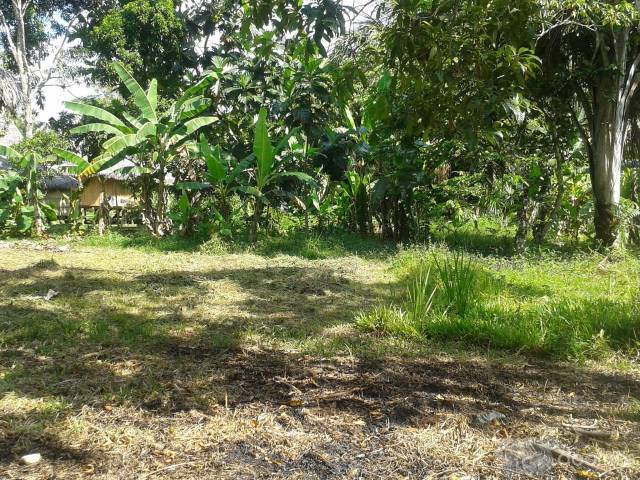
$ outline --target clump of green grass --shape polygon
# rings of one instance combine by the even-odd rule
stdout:
[[[453,308],[460,316],[464,316],[475,303],[475,296],[479,274],[478,270],[469,258],[465,259],[464,253],[455,251],[452,255],[445,256],[444,260],[438,260],[438,256],[434,254],[434,261],[440,280],[441,289],[449,307]]]
[[[159,238],[152,235],[147,231],[142,229],[115,229],[115,228],[102,235],[91,233],[77,240],[78,244],[84,246],[107,248],[130,248],[148,252],[167,252],[190,251],[196,250],[203,240],[199,237],[187,238],[181,235],[171,235],[163,238]]]
[[[361,312],[356,319],[356,325],[365,330],[381,334],[383,333],[399,335],[412,338],[419,338],[424,331],[425,325],[430,319],[434,305],[434,298],[437,289],[432,285],[430,265],[421,262],[415,269],[407,284],[403,307],[379,305],[369,312]]]
[[[396,274],[409,293],[401,293],[389,307],[377,307],[368,322],[362,320],[367,314],[360,314],[358,325],[380,332],[405,332],[410,327],[418,338],[460,343],[472,347],[487,348],[581,360],[603,358],[615,353],[634,354],[640,347],[640,314],[638,303],[637,259],[633,258],[604,265],[600,256],[556,257],[550,254],[540,258],[512,259],[485,257],[481,260],[466,257],[461,253],[451,253],[441,248],[429,249],[422,248],[403,252],[394,261]],[[435,268],[437,274],[427,282],[429,268]]]
[[[433,307],[433,301],[437,288],[431,286],[431,270],[428,265],[421,263],[415,272],[407,287],[406,309],[411,319],[415,324],[423,321],[431,311]]]
[[[199,246],[198,249],[199,252],[208,255],[222,255],[230,253],[231,249],[227,241],[226,241],[218,235],[213,234],[210,238]]]
[[[357,316],[355,322],[357,327],[369,332],[380,335],[384,334],[414,338],[419,338],[422,333],[416,321],[401,308],[396,306],[378,305],[371,310],[366,312],[360,312]]]
[[[264,236],[258,239],[255,245],[247,245],[247,249],[257,254],[265,256],[284,255],[297,256],[311,260],[333,258],[351,255],[370,256],[383,256],[393,252],[393,246],[374,238],[366,238],[354,233],[338,231],[334,232],[310,233],[298,230],[277,236]]]

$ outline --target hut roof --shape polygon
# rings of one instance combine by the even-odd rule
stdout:
[[[11,170],[13,169],[11,165],[7,159],[2,156],[0,156],[0,171]]]
[[[109,168],[101,171],[95,175],[108,179],[120,181],[132,180],[140,176],[136,174],[129,171],[134,168],[135,164],[129,160],[126,159],[121,161]]]
[[[100,171],[96,175],[102,178],[125,182],[126,181],[132,181],[138,179],[141,175],[133,170],[137,165],[130,160],[125,159],[110,168]],[[165,177],[165,181],[166,185],[172,185],[175,183],[175,179],[171,174],[167,173]]]
[[[78,180],[72,176],[68,175],[56,175],[49,177],[45,178],[43,182],[44,189],[47,191],[57,191],[66,192],[76,190],[81,186]]]

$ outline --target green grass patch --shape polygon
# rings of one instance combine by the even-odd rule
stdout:
[[[396,292],[394,304],[380,306],[359,314],[355,323],[365,331],[460,343],[468,346],[572,359],[602,358],[614,352],[635,353],[640,346],[639,261],[632,254],[613,259],[596,254],[580,254],[572,258],[549,254],[537,258],[525,257],[508,260],[498,257],[467,257],[442,247],[407,250],[395,258],[393,271],[402,287]],[[425,292],[435,290],[429,309],[421,316],[410,313],[420,302],[406,290],[417,283],[424,283],[424,271],[435,269],[437,273],[424,287]]]

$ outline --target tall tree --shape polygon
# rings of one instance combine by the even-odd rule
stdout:
[[[63,53],[79,16],[80,2],[53,0],[11,0],[3,2],[0,6],[0,37],[4,48],[8,53],[0,65],[0,80],[4,85],[1,91],[14,93],[3,95],[4,105],[14,116],[20,118],[18,123],[25,138],[29,138],[33,135],[35,119],[34,106],[41,97],[43,89],[56,77],[60,70]],[[60,40],[55,50],[48,46],[55,38]],[[6,101],[10,95],[13,101]]]
[[[640,2],[600,0],[585,1],[579,0],[559,1],[542,1],[541,17],[542,22],[537,51],[542,59],[550,95],[562,97],[581,134],[588,155],[595,208],[595,228],[597,238],[606,245],[612,245],[618,237],[622,165],[630,127],[639,114],[637,89],[640,82]]]
[[[156,78],[164,94],[174,95],[181,86],[182,80],[186,72],[197,65],[197,57],[193,46],[197,38],[190,34],[186,26],[186,17],[179,9],[181,2],[177,0],[131,0],[116,2],[105,2],[103,6],[87,13],[79,33],[85,51],[86,73],[95,81],[102,84],[119,85],[117,72],[112,68],[114,60],[123,63],[141,83],[146,84]]]

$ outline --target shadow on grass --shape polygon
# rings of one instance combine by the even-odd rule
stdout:
[[[603,405],[620,404],[621,398],[640,397],[640,384],[631,376],[598,373],[572,365],[539,363],[515,364],[468,359],[374,359],[356,354],[347,360],[313,358],[276,346],[325,336],[328,329],[350,326],[352,313],[371,304],[390,290],[387,284],[364,284],[347,277],[336,267],[319,264],[302,266],[228,267],[198,271],[176,270],[163,273],[136,273],[112,276],[108,271],[83,268],[63,268],[55,262],[38,262],[20,270],[0,270],[0,374],[0,396],[11,395],[25,400],[55,399],[65,406],[53,415],[44,413],[4,414],[0,421],[6,432],[0,438],[0,465],[11,463],[21,455],[39,449],[62,464],[99,460],[103,452],[70,447],[67,439],[56,434],[56,426],[79,414],[87,407],[106,411],[113,406],[131,407],[155,418],[193,410],[209,413],[223,405],[235,410],[249,404],[268,410],[293,405],[356,415],[376,428],[386,425],[423,426],[442,412],[462,412],[471,416],[489,408],[502,408],[534,427],[542,415],[562,417],[570,414],[585,421],[600,418]],[[357,346],[356,352],[375,351],[376,338],[353,332],[336,337],[345,346]],[[27,298],[35,292],[44,292],[53,287],[61,293],[51,301]],[[527,408],[539,412],[526,416],[519,413]],[[217,303],[209,304],[211,294]]]
[[[461,251],[481,256],[508,258],[525,255],[538,255],[542,253],[547,253],[563,257],[571,257],[579,254],[592,252],[595,246],[592,240],[583,239],[577,243],[571,239],[564,237],[559,242],[548,239],[541,244],[535,244],[530,237],[526,243],[524,252],[515,249],[515,229],[502,227],[494,221],[489,221],[485,219],[478,228],[468,224],[456,229],[446,226],[433,226],[432,237],[433,241],[445,243],[449,249],[455,251]]]
[[[296,231],[280,235],[260,235],[256,243],[250,243],[244,234],[229,241],[215,236],[208,238],[194,236],[189,238],[179,235],[173,235],[163,238],[154,237],[145,230],[138,228],[121,228],[114,228],[102,236],[90,234],[77,240],[80,245],[86,246],[116,248],[132,248],[152,252],[197,252],[213,255],[219,255],[229,253],[253,253],[264,256],[290,255],[312,260],[354,255],[366,257],[387,257],[397,252],[397,246],[373,237],[364,237],[358,234],[335,230],[321,233]]]

